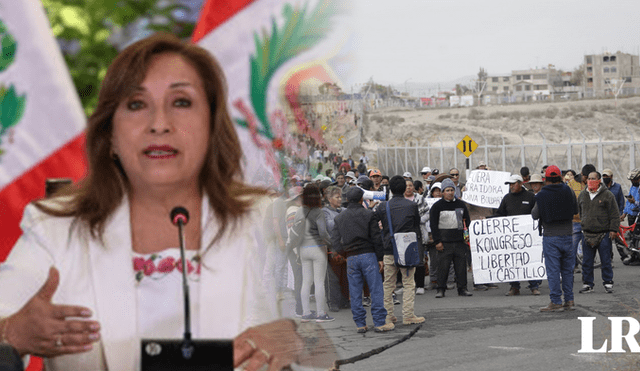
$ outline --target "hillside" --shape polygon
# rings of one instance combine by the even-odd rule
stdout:
[[[597,140],[598,135],[594,129],[606,140],[627,140],[629,135],[626,127],[630,129],[636,139],[640,139],[640,97],[618,99],[616,108],[613,99],[551,102],[465,108],[419,109],[415,110],[392,108],[375,111],[365,116],[362,149],[371,152],[377,150],[378,146],[404,145],[405,141],[415,145],[416,141],[438,143],[441,138],[445,146],[455,144],[467,134],[480,143],[484,142],[482,135],[488,140],[489,144],[502,144],[502,136],[507,144],[520,144],[524,138],[525,143],[542,143],[541,131],[544,135],[548,143],[567,143],[570,137],[573,142],[582,142],[581,130],[588,140]]]

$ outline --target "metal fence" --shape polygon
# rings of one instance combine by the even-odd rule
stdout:
[[[518,173],[521,167],[528,166],[532,174],[540,171],[544,165],[555,164],[564,170],[572,169],[579,173],[584,164],[591,163],[600,171],[607,168],[613,170],[615,181],[621,184],[626,193],[629,187],[629,183],[626,178],[628,172],[640,163],[640,142],[635,140],[632,132],[627,128],[629,135],[627,141],[604,141],[599,133],[594,129],[599,139],[590,140],[580,131],[582,141],[568,141],[564,143],[547,143],[544,133],[540,132],[541,144],[525,144],[523,137],[521,144],[505,144],[504,137],[501,144],[490,144],[483,135],[481,141],[477,141],[478,147],[470,157],[470,169],[475,169],[480,161],[484,161],[490,169]],[[437,143],[407,143],[403,146],[379,147],[377,151],[377,165],[383,173],[390,176],[410,171],[415,178],[419,176],[420,170],[425,166],[439,169],[441,173],[448,172],[450,168],[466,169],[465,162],[466,158],[456,147],[456,143],[440,141]]]

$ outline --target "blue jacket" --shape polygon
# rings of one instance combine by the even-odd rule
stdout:
[[[639,208],[638,204],[639,200],[639,188],[635,186],[631,186],[629,193],[629,194],[633,196],[635,201],[636,201],[636,204],[631,204],[627,199],[626,202],[625,207],[623,211],[625,214],[633,216],[637,216]]]
[[[617,183],[612,180],[612,184],[609,188],[609,189],[613,194],[615,198],[619,211],[620,216],[623,212],[625,207],[625,200],[622,189],[620,184]]]

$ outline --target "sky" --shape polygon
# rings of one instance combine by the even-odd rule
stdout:
[[[355,32],[354,53],[357,65],[350,82],[367,82],[372,75],[375,82],[398,84],[424,82],[445,82],[478,73],[482,66],[489,75],[509,73],[514,70],[542,67],[552,63],[558,69],[571,71],[582,63],[585,54],[621,51],[637,55],[640,44],[640,0],[535,0],[352,0]]]

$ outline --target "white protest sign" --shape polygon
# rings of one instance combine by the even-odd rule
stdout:
[[[498,208],[503,198],[509,191],[509,186],[504,183],[509,180],[511,174],[507,172],[482,170],[474,170],[470,172],[465,188],[466,188],[461,199],[466,202],[477,206],[491,208]]]
[[[544,263],[542,244],[542,238],[538,232],[538,222],[529,215],[514,216],[482,219],[472,221],[469,230],[473,272],[475,284],[536,280],[546,279],[546,271]]]
[[[442,198],[432,198],[430,197],[425,199],[430,209],[434,204]]]

